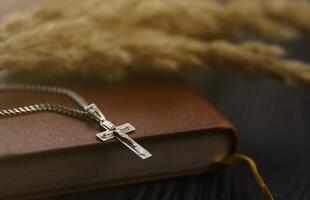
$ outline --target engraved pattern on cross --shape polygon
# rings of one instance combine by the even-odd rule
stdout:
[[[118,140],[131,150],[141,158],[144,159],[148,158],[152,156],[153,155],[127,135],[135,130],[135,127],[130,124],[131,123],[126,123],[119,126],[115,126],[112,122],[108,121],[95,104],[90,104],[89,106],[85,107],[85,109],[95,120],[99,122],[100,126],[106,130],[95,135],[100,139],[100,140],[105,141],[115,138]]]

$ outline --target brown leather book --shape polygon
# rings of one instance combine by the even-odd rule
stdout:
[[[95,135],[100,132],[96,124],[90,121],[85,121],[54,113],[44,112],[0,119],[0,199],[39,197],[48,195],[102,187],[119,185],[206,172],[214,169],[214,164],[235,153],[237,146],[237,139],[231,124],[209,104],[207,100],[182,81],[172,78],[153,79],[149,78],[142,80],[129,81],[111,86],[106,86],[101,82],[90,83],[82,82],[72,84],[54,83],[72,89],[85,98],[88,102],[97,104],[108,119],[117,124],[129,122],[135,126],[136,131],[129,135],[153,154],[151,158],[142,160],[117,140],[113,139],[107,142],[100,142]],[[71,100],[60,95],[25,92],[1,92],[0,97],[0,110],[4,109],[36,103],[43,103],[50,102],[78,108]]]

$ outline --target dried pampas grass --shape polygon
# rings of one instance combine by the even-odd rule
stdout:
[[[300,82],[305,83],[310,83],[310,69],[308,65],[294,60],[282,59],[286,51],[280,47],[256,41],[233,42],[245,36],[272,39],[294,39],[304,32],[310,31],[310,4],[305,1],[273,0],[230,0],[226,1],[206,0],[151,0],[147,1],[139,0],[94,0],[82,1],[68,0],[58,1],[48,0],[33,10],[23,14],[15,14],[4,20],[0,28],[0,69],[45,71],[54,74],[65,74],[69,72],[76,72],[87,75],[96,74],[108,80],[116,80],[133,71],[171,71],[176,72],[186,69],[197,70],[209,67],[215,67],[253,75],[260,73],[271,75],[288,83]]]

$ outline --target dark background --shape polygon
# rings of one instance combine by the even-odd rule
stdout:
[[[310,200],[310,159],[309,155],[310,149],[310,89],[305,87],[289,87],[275,80],[263,76],[254,81],[245,80],[233,74],[210,70],[204,74],[195,74],[185,75],[186,79],[195,87],[199,89],[237,128],[241,139],[241,152],[249,155],[254,158],[265,180],[269,186],[276,200]],[[128,200],[196,200],[263,199],[247,167],[242,163],[237,163],[222,173],[216,174],[205,174],[197,176],[178,178],[118,188],[104,189],[61,196],[53,199],[91,199]],[[305,38],[290,44],[284,44],[290,51],[290,57],[301,59],[306,62],[310,62],[310,39]]]

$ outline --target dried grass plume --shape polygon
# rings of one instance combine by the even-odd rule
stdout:
[[[133,71],[171,71],[178,72],[185,69],[197,70],[212,67],[250,74],[265,73],[289,83],[310,83],[310,68],[308,64],[282,58],[286,52],[280,46],[262,43],[260,39],[293,40],[302,34],[310,31],[310,2],[299,0],[294,1],[286,0],[161,0],[89,0],[85,1],[67,0],[58,1],[54,0],[48,0],[28,12],[11,15],[0,24],[0,69],[21,70],[32,70],[51,73],[55,75],[73,72],[89,75],[94,73],[108,80],[118,79]],[[255,38],[254,41],[244,38]]]

